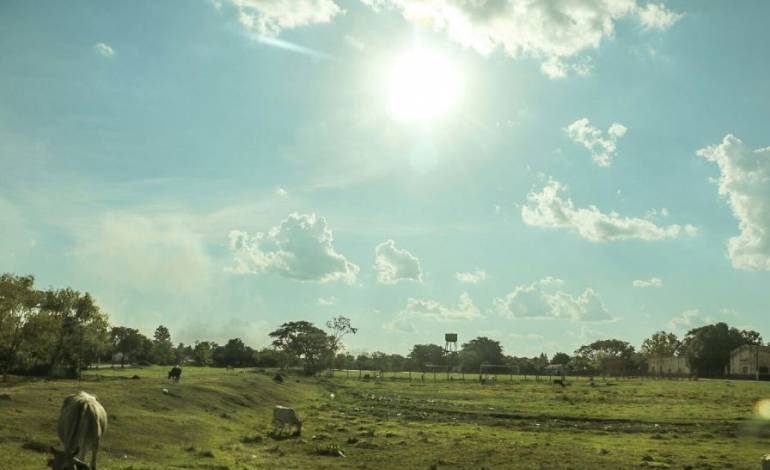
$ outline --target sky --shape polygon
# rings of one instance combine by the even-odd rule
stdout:
[[[510,355],[569,352],[597,339],[620,338],[636,345],[661,328],[682,335],[691,328],[718,321],[759,331],[769,340],[770,264],[770,61],[767,55],[769,2],[604,0],[256,0],[84,2],[0,2],[0,272],[35,275],[38,286],[89,291],[115,324],[136,327],[149,336],[160,323],[169,328],[174,342],[239,338],[256,348],[269,345],[268,333],[287,320],[308,320],[319,326],[338,314],[349,317],[360,332],[346,339],[348,350],[407,353],[413,344],[443,343],[444,332],[458,332],[460,344],[480,335],[495,338]]]

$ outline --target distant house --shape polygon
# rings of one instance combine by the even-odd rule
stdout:
[[[770,374],[770,346],[745,345],[734,349],[731,353],[727,373],[732,376],[750,376],[755,377],[759,375],[766,375]]]
[[[686,357],[678,356],[653,356],[648,359],[648,374],[656,376],[686,376],[690,375],[691,371]]]

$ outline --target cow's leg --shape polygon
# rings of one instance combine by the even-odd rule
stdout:
[[[91,466],[91,470],[96,470],[96,460],[99,444],[98,439],[93,445],[92,450],[92,454],[91,463],[90,468]]]

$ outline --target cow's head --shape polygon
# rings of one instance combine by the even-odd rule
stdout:
[[[50,446],[50,450],[53,454],[53,458],[48,461],[48,465],[54,470],[90,470],[90,466],[75,456],[79,453],[78,447],[71,452],[60,451]]]

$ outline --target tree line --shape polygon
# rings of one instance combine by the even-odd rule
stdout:
[[[599,340],[580,347],[572,355],[561,351],[550,358],[544,353],[531,358],[506,355],[500,342],[484,336],[475,338],[463,344],[458,352],[448,352],[438,344],[415,344],[407,355],[378,352],[351,355],[343,346],[343,337],[359,332],[347,317],[338,316],[325,323],[325,329],[306,321],[285,322],[270,333],[271,345],[260,349],[251,348],[239,338],[230,339],[223,345],[208,340],[173,344],[169,329],[160,324],[149,338],[133,327],[110,325],[108,317],[88,294],[69,289],[37,289],[34,285],[34,277],[4,274],[0,278],[0,371],[4,381],[8,374],[77,377],[83,369],[107,363],[120,367],[130,364],[191,364],[209,366],[300,368],[309,375],[329,368],[392,371],[422,371],[439,369],[470,373],[479,372],[483,365],[507,366],[523,374],[544,374],[548,365],[565,365],[571,373],[613,375],[646,375],[648,361],[654,357],[685,357],[693,372],[701,376],[720,376],[724,374],[732,350],[742,345],[762,345],[762,337],[757,331],[741,330],[721,322],[692,329],[681,338],[670,332],[660,331],[645,339],[640,348],[618,339]]]

